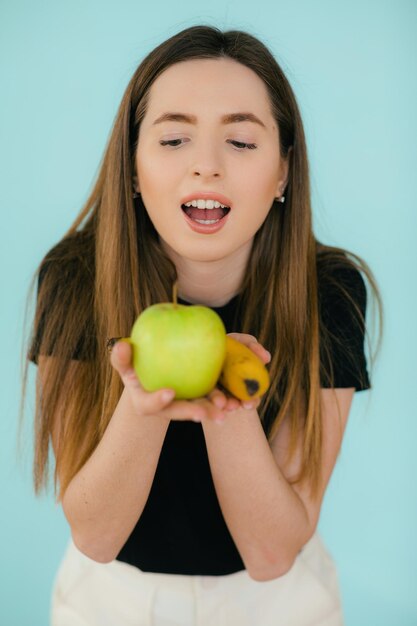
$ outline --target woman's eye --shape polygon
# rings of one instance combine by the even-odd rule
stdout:
[[[244,149],[256,149],[257,145],[253,143],[248,143],[242,142],[235,140],[228,140],[228,142],[232,144],[237,148],[241,150]],[[183,144],[183,139],[179,138],[178,139],[166,140],[160,140],[160,146],[166,146],[177,147]]]
[[[180,145],[180,144],[182,140],[180,139],[174,139],[172,140],[162,140],[159,142],[161,146],[164,146],[169,145],[174,147]]]
[[[236,140],[228,140],[229,142],[230,143],[236,146],[237,148],[242,149],[256,149],[258,145],[251,143],[240,142]]]

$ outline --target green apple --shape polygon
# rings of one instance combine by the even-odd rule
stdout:
[[[220,375],[226,353],[226,330],[222,320],[214,310],[202,305],[181,305],[176,302],[176,284],[174,290],[174,301],[155,304],[148,307],[138,316],[132,328],[130,340],[133,351],[133,367],[144,389],[149,392],[166,387],[171,388],[176,391],[175,399],[191,399],[205,396],[215,387]]]

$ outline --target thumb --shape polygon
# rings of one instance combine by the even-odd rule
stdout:
[[[175,391],[167,388],[159,389],[153,392],[147,392],[140,386],[136,392],[137,396],[137,401],[140,408],[140,413],[146,415],[153,415],[157,414],[168,406],[174,399],[175,395]]]
[[[118,372],[124,384],[124,386],[134,391],[142,413],[154,413],[160,411],[174,399],[175,391],[168,388],[163,388],[153,392],[148,392],[144,390],[140,382],[132,365],[132,347],[129,341],[125,340],[119,340],[113,347],[110,358],[111,364]]]
[[[123,338],[115,343],[111,351],[110,361],[112,365],[119,373],[122,377],[126,374],[128,370],[132,368],[132,348],[129,341]]]

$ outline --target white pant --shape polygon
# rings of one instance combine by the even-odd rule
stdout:
[[[51,615],[51,626],[344,626],[336,568],[317,531],[297,557],[291,569],[283,576],[276,579],[262,582],[251,579],[246,570],[223,576],[196,576],[148,573],[120,561],[103,564],[97,563],[81,553],[70,540],[56,577],[52,596]]]

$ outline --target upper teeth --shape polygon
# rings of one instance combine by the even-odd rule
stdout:
[[[196,208],[203,209],[210,209],[222,207],[223,208],[228,208],[228,207],[215,200],[196,199],[186,203],[184,205],[189,207],[192,206]]]

